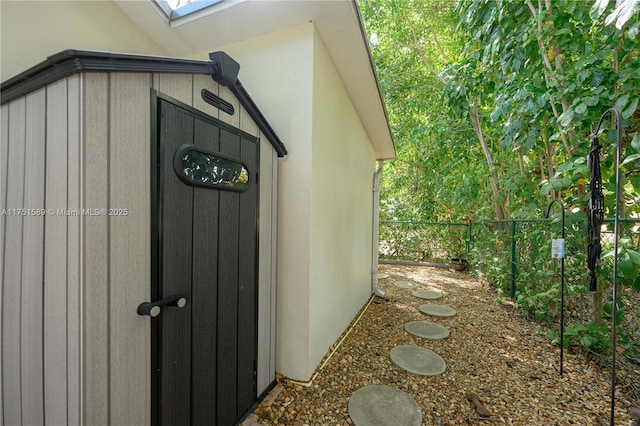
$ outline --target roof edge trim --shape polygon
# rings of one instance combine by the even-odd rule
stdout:
[[[65,50],[49,57],[44,61],[11,78],[0,85],[0,101],[2,105],[48,85],[58,80],[80,72],[132,72],[194,74],[210,75],[215,81],[220,83],[217,64],[211,61],[191,60],[157,56],[128,54],[94,51],[72,50]],[[264,116],[239,81],[236,79],[235,83],[227,86],[256,123],[259,129],[265,136],[276,151],[280,158],[288,154],[286,148]]]
[[[236,81],[234,85],[227,86],[244,107],[251,117],[256,123],[262,132],[272,145],[279,157],[283,157],[287,155],[288,151],[266,119],[263,115],[239,80]]]

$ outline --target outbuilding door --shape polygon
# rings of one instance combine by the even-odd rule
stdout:
[[[157,97],[157,145],[151,159],[157,167],[152,185],[152,201],[156,206],[152,235],[152,304],[158,303],[161,312],[152,320],[152,420],[154,425],[231,425],[236,423],[256,401],[257,305],[257,276],[258,146],[255,138],[178,102]]]

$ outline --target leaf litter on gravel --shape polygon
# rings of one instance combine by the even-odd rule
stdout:
[[[385,298],[374,297],[363,309],[362,315],[345,332],[346,336],[338,347],[332,347],[309,383],[302,384],[277,375],[279,394],[274,398],[266,398],[245,423],[253,425],[352,425],[347,409],[350,396],[364,386],[382,384],[397,388],[411,395],[422,408],[424,425],[473,425],[477,424],[534,425],[599,425],[610,416],[610,379],[606,371],[601,371],[582,354],[565,351],[563,376],[558,375],[559,349],[551,344],[544,334],[534,331],[536,325],[522,317],[513,308],[498,303],[494,292],[468,274],[440,268],[422,266],[380,265],[380,272],[388,274],[388,278],[380,281],[379,287],[386,292]],[[443,357],[447,365],[446,373],[438,376],[423,376],[413,375],[398,368],[389,359],[390,349],[401,344],[428,348]],[[418,283],[419,289],[441,291],[444,298],[432,302],[456,308],[458,315],[448,318],[427,317],[418,310],[423,301],[411,294],[413,290],[396,287],[393,283],[400,280]],[[427,340],[410,334],[403,329],[406,322],[425,319],[440,324],[451,330],[449,337],[442,340]],[[616,398],[616,425],[630,425],[630,407],[624,403],[624,398]],[[490,413],[490,417],[480,417],[467,398],[468,393],[474,393]]]

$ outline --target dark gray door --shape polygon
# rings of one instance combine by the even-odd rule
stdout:
[[[152,153],[152,160],[157,164],[152,201],[157,208],[152,239],[153,248],[152,298],[162,300],[174,296],[186,299],[184,307],[167,304],[152,322],[152,424],[173,425],[234,425],[256,401],[257,295],[257,182],[258,146],[255,138],[176,102],[158,98],[157,150]]]

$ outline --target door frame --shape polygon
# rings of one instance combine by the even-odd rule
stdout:
[[[150,224],[151,261],[150,282],[150,300],[158,300],[162,298],[161,291],[162,262],[161,257],[163,240],[161,226],[160,214],[163,203],[163,184],[161,172],[159,128],[161,121],[159,105],[160,100],[167,102],[206,122],[256,144],[256,159],[255,180],[253,184],[257,185],[255,217],[255,256],[254,260],[255,276],[254,290],[255,310],[255,349],[253,371],[254,376],[253,395],[254,402],[241,417],[241,419],[257,406],[261,398],[257,393],[257,379],[259,343],[258,310],[259,285],[260,197],[260,139],[253,135],[222,121],[168,95],[162,93],[151,87],[150,92]],[[151,425],[161,425],[161,408],[158,402],[161,385],[160,374],[154,374],[161,364],[159,357],[161,350],[160,342],[161,328],[158,322],[151,318],[150,349],[150,370],[151,398],[150,402],[151,418]]]

